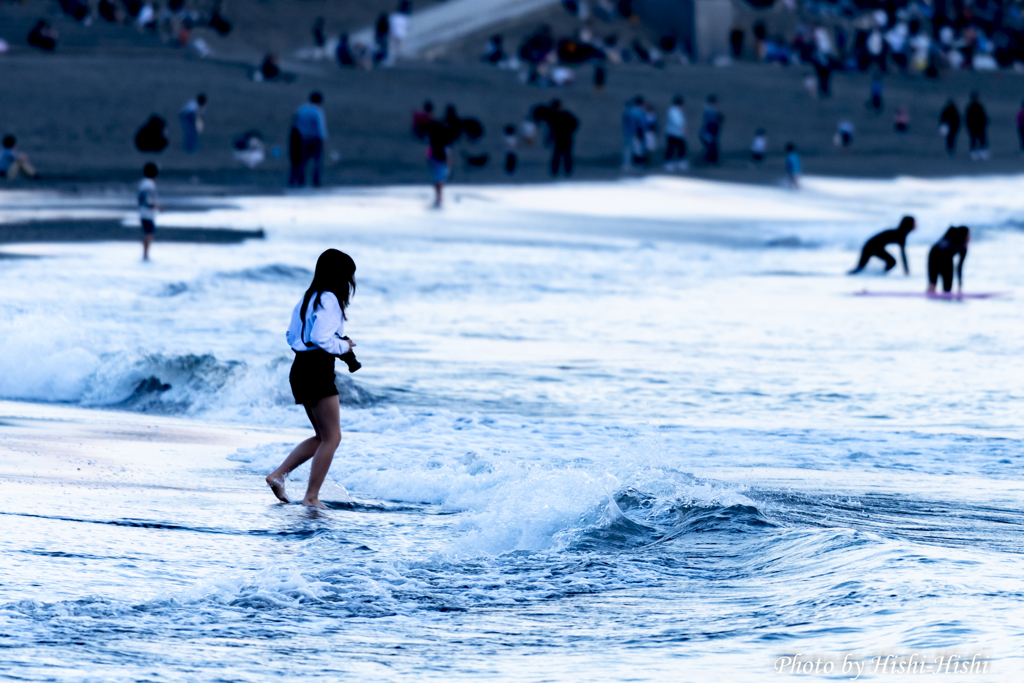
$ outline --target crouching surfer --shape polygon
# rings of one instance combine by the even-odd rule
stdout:
[[[945,234],[930,250],[928,260],[928,269],[929,285],[927,290],[928,294],[935,294],[938,280],[941,276],[943,283],[943,291],[947,293],[951,292],[953,284],[954,264],[954,257],[960,255],[955,268],[958,288],[958,294],[962,292],[962,267],[967,254],[968,244],[970,240],[970,230],[965,226],[949,227]]]
[[[289,378],[295,402],[302,404],[316,434],[297,445],[278,468],[266,477],[266,481],[277,498],[284,502],[291,502],[285,492],[285,479],[293,470],[313,458],[307,489],[301,504],[310,507],[324,507],[319,498],[319,493],[341,439],[338,391],[335,384],[334,362],[336,357],[349,353],[356,344],[344,336],[345,311],[356,288],[355,275],[356,265],[350,256],[335,249],[329,249],[320,255],[311,284],[293,311],[286,338],[295,355]]]
[[[860,260],[856,268],[848,273],[852,275],[859,273],[864,269],[868,262],[873,256],[882,259],[886,265],[885,272],[890,270],[896,265],[897,261],[885,248],[888,244],[898,244],[905,274],[909,276],[909,269],[905,252],[905,245],[908,234],[916,228],[915,219],[911,216],[904,216],[897,228],[883,231],[870,238],[865,244],[862,250]]]

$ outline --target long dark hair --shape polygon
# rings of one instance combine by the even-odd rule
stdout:
[[[302,305],[302,320],[305,320],[308,304],[315,293],[314,311],[321,306],[321,296],[323,292],[330,292],[335,295],[341,308],[343,318],[347,319],[345,312],[352,296],[356,289],[355,273],[356,265],[350,256],[336,249],[328,249],[322,253],[318,259],[313,279],[311,284],[305,293]]]

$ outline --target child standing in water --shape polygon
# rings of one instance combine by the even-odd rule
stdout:
[[[302,404],[316,434],[301,442],[275,471],[265,478],[276,498],[286,503],[291,502],[285,491],[285,479],[293,470],[313,458],[308,485],[302,504],[308,507],[326,507],[319,501],[319,492],[341,440],[338,392],[335,384],[334,359],[350,351],[356,344],[344,336],[345,311],[356,288],[355,275],[356,265],[350,256],[335,249],[327,249],[318,259],[312,283],[294,309],[286,338],[295,355],[289,378],[295,402]]]
[[[140,221],[143,233],[142,243],[143,247],[143,260],[149,260],[148,253],[155,236],[155,214],[161,209],[157,203],[157,190],[155,180],[158,174],[158,167],[151,162],[145,165],[143,172],[144,177],[139,186],[138,199]]]

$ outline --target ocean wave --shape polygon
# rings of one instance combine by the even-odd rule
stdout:
[[[0,398],[72,403],[88,407],[101,407],[168,415],[184,415],[233,421],[246,420],[261,423],[288,421],[280,409],[295,405],[288,380],[291,358],[283,356],[256,363],[220,359],[211,354],[166,355],[114,352],[97,356],[79,348],[72,348],[25,363],[12,363],[0,382]],[[340,403],[346,407],[363,408],[377,404],[382,399],[346,374],[337,373],[336,378]]]
[[[230,279],[238,279],[256,282],[282,282],[293,283],[297,281],[305,282],[311,280],[313,272],[304,267],[278,263],[277,263],[235,271],[217,273],[218,277]]]

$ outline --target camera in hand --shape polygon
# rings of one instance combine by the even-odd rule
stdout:
[[[350,346],[350,350],[338,357],[347,365],[350,373],[354,373],[361,368],[361,364],[357,359]],[[346,336],[341,338],[347,341],[352,341]]]

